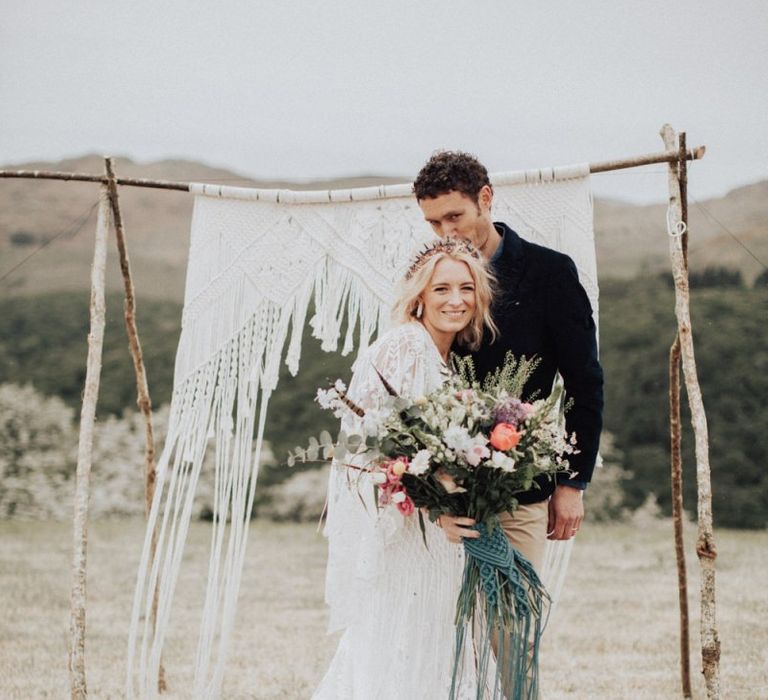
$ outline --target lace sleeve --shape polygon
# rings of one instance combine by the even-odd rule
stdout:
[[[326,601],[330,609],[329,632],[345,628],[354,617],[359,597],[357,591],[375,574],[384,540],[392,535],[402,517],[391,509],[378,513],[374,499],[373,485],[368,477],[355,469],[365,466],[358,457],[345,463],[332,462],[328,490],[328,508],[325,532],[328,539],[328,560],[326,576]],[[415,396],[426,392],[431,377],[426,331],[415,324],[408,324],[394,329],[383,336],[357,359],[347,395],[364,410],[376,409],[388,394],[378,374],[377,370],[401,396]],[[341,428],[346,432],[360,432],[362,419],[350,411],[342,417]]]

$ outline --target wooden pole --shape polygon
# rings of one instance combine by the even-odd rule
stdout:
[[[685,261],[682,237],[683,227],[683,210],[678,162],[669,163],[669,216],[670,251],[675,285],[675,310],[677,319],[683,371],[694,433],[697,471],[698,507],[698,529],[697,552],[701,569],[701,646],[702,660],[708,699],[720,699],[720,686],[719,669],[720,647],[716,622],[715,587],[715,560],[717,555],[713,535],[711,482],[708,449],[708,433],[705,412],[696,370],[690,315],[688,276]],[[666,124],[661,128],[661,135],[668,151],[676,148],[676,134],[670,125]]]
[[[668,151],[629,158],[624,159],[591,163],[589,167],[591,174],[606,172],[636,167],[653,164],[677,162],[680,152],[668,150]],[[686,153],[687,160],[697,160],[703,158],[706,151],[706,147],[701,145]]]
[[[669,364],[670,442],[672,514],[678,578],[678,591],[680,615],[680,657],[681,685],[684,698],[690,698],[692,694],[690,675],[690,634],[686,562],[683,524],[684,516],[682,480],[681,429],[680,404],[680,369],[681,349],[679,333],[675,338],[670,350]],[[684,269],[688,272],[688,261],[687,250],[688,246],[687,177],[687,163],[683,157],[685,152],[686,134],[682,131],[679,135],[679,151],[682,159],[678,163],[681,198],[681,216],[686,229],[681,236]]]
[[[670,432],[672,511],[678,581],[678,591],[680,615],[680,664],[683,698],[692,698],[690,675],[690,648],[689,615],[687,589],[687,575],[683,526],[682,469],[681,444],[680,385],[680,370],[681,348],[679,336],[677,334],[670,350],[669,361],[669,374]]]
[[[137,404],[144,418],[145,432],[145,461],[144,474],[145,496],[145,515],[148,519],[154,495],[156,482],[155,447],[152,420],[152,407],[142,349],[137,329],[136,316],[135,291],[131,272],[124,227],[119,202],[117,183],[114,170],[113,158],[105,158],[105,165],[107,176],[107,189],[112,212],[125,293],[124,316],[130,351],[134,367],[137,391]],[[156,627],[159,585],[159,579],[154,592],[151,616],[151,625],[154,632]],[[167,688],[163,663],[159,665],[158,690],[162,694]],[[157,545],[157,530],[152,533],[151,556],[154,560]]]
[[[642,155],[628,158],[590,163],[589,167],[590,173],[599,173],[661,163],[677,163],[680,154],[676,149],[663,152]],[[108,183],[108,176],[83,173],[77,173],[57,171],[31,170],[0,170],[0,178],[52,179],[59,180]],[[190,183],[134,178],[115,178],[116,185],[166,189],[170,190],[189,191]],[[687,160],[695,160],[703,158],[707,148],[702,145],[690,150],[686,154]]]
[[[87,367],[80,421],[74,508],[73,549],[71,568],[70,641],[68,666],[70,678],[71,696],[73,700],[84,700],[87,696],[85,665],[86,575],[89,488],[92,454],[93,432],[99,388],[105,320],[105,271],[110,213],[108,196],[104,185],[101,191],[91,277],[90,326],[88,342]]]
[[[34,170],[20,170],[14,171],[0,170],[0,178],[42,179],[89,182],[97,182],[107,185],[109,181],[108,176],[58,171]],[[115,183],[122,186],[146,187],[172,190],[189,191],[189,183],[182,183],[169,181],[133,178],[118,178]]]

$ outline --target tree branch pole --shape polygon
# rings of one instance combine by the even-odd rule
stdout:
[[[93,432],[99,389],[105,321],[105,270],[107,250],[107,240],[110,223],[110,210],[106,186],[101,187],[91,278],[90,319],[86,375],[80,419],[73,526],[73,549],[71,567],[70,634],[70,645],[68,662],[72,700],[84,700],[87,696],[85,665],[86,581],[89,486],[92,461]]]
[[[680,616],[680,667],[683,698],[692,698],[690,671],[690,641],[687,584],[687,575],[683,529],[682,466],[681,445],[680,384],[680,370],[681,348],[679,336],[677,334],[669,352],[669,382],[671,475],[672,513],[678,581],[678,592]]]
[[[662,152],[615,160],[595,162],[589,165],[590,173],[599,173],[661,163],[676,163],[681,155],[676,149]],[[0,170],[0,178],[52,179],[57,180],[109,183],[109,178],[103,175],[55,171],[35,170]],[[189,191],[190,183],[134,178],[115,178],[116,184],[120,186],[129,186],[184,191]],[[687,152],[686,157],[689,161],[703,158],[706,150],[705,146],[699,146]]]
[[[676,332],[674,341],[670,349],[669,364],[670,444],[672,512],[678,580],[678,591],[680,615],[680,664],[682,693],[684,698],[692,697],[690,670],[690,642],[687,573],[683,525],[684,514],[683,503],[681,438],[680,393],[680,365],[681,353],[680,336]],[[682,221],[687,225],[687,164],[684,159],[678,163],[681,194],[681,205]],[[681,236],[684,268],[688,271],[687,248],[688,234],[686,229]],[[685,132],[679,136],[681,155],[684,154]]]
[[[145,432],[145,461],[144,474],[145,496],[145,516],[148,518],[155,492],[156,479],[155,458],[155,446],[152,422],[152,407],[142,349],[137,329],[135,293],[120,207],[113,158],[105,158],[105,168],[107,176],[107,189],[113,218],[121,270],[125,291],[124,314],[126,328],[136,380],[137,394],[137,404],[144,418]],[[154,632],[156,626],[159,585],[159,579],[154,591],[151,615],[151,624]],[[167,688],[163,663],[159,665],[158,692],[164,692]],[[157,545],[157,530],[152,532],[151,555],[154,559]]]
[[[678,325],[683,371],[692,419],[695,443],[698,502],[698,531],[697,552],[701,569],[701,648],[703,668],[708,699],[720,699],[719,659],[720,655],[720,644],[717,631],[715,595],[715,560],[717,556],[713,533],[711,481],[708,448],[708,431],[701,392],[697,377],[690,316],[688,276],[685,261],[682,237],[683,213],[678,163],[669,163],[669,218],[670,250],[675,286],[675,309]],[[668,150],[676,149],[676,134],[670,125],[663,125],[661,135]]]

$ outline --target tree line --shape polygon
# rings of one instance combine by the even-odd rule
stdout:
[[[768,526],[768,436],[764,428],[768,423],[768,350],[765,333],[768,286],[760,277],[751,289],[725,271],[714,271],[693,280],[692,317],[697,366],[708,417],[715,520],[722,527],[762,528]],[[605,427],[612,437],[611,461],[620,463],[622,507],[635,509],[654,496],[663,512],[669,513],[668,352],[676,331],[673,292],[666,276],[602,281],[600,307],[600,352],[606,379]],[[84,293],[61,293],[0,300],[0,384],[32,385],[37,394],[57,398],[53,433],[63,425],[62,410],[70,411],[72,420],[76,420],[85,373],[86,340],[88,331],[88,296]],[[295,474],[297,468],[287,468],[283,458],[291,448],[323,429],[335,430],[335,419],[313,402],[316,389],[339,377],[348,379],[352,358],[322,352],[307,330],[304,339],[300,372],[292,378],[284,367],[279,386],[271,399],[266,433],[277,462],[262,469],[259,482],[270,487]],[[181,310],[177,303],[140,300],[137,316],[154,405],[161,406],[170,400]],[[106,424],[135,405],[135,385],[122,317],[122,300],[119,295],[109,295],[98,419]],[[686,399],[683,395],[683,442],[685,507],[695,515],[695,465]],[[13,407],[1,407],[0,442],[8,440],[7,432],[23,430],[23,404],[37,399],[19,397],[18,392],[5,393]],[[49,460],[55,448],[32,442],[26,460]],[[0,471],[4,483],[19,484],[19,469],[13,474],[6,455]],[[57,478],[69,479],[72,461]]]

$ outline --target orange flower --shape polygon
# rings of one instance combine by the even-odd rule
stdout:
[[[518,432],[515,426],[509,423],[502,422],[495,426],[490,435],[490,443],[494,448],[503,452],[507,451],[515,447],[521,441],[522,433]]]

